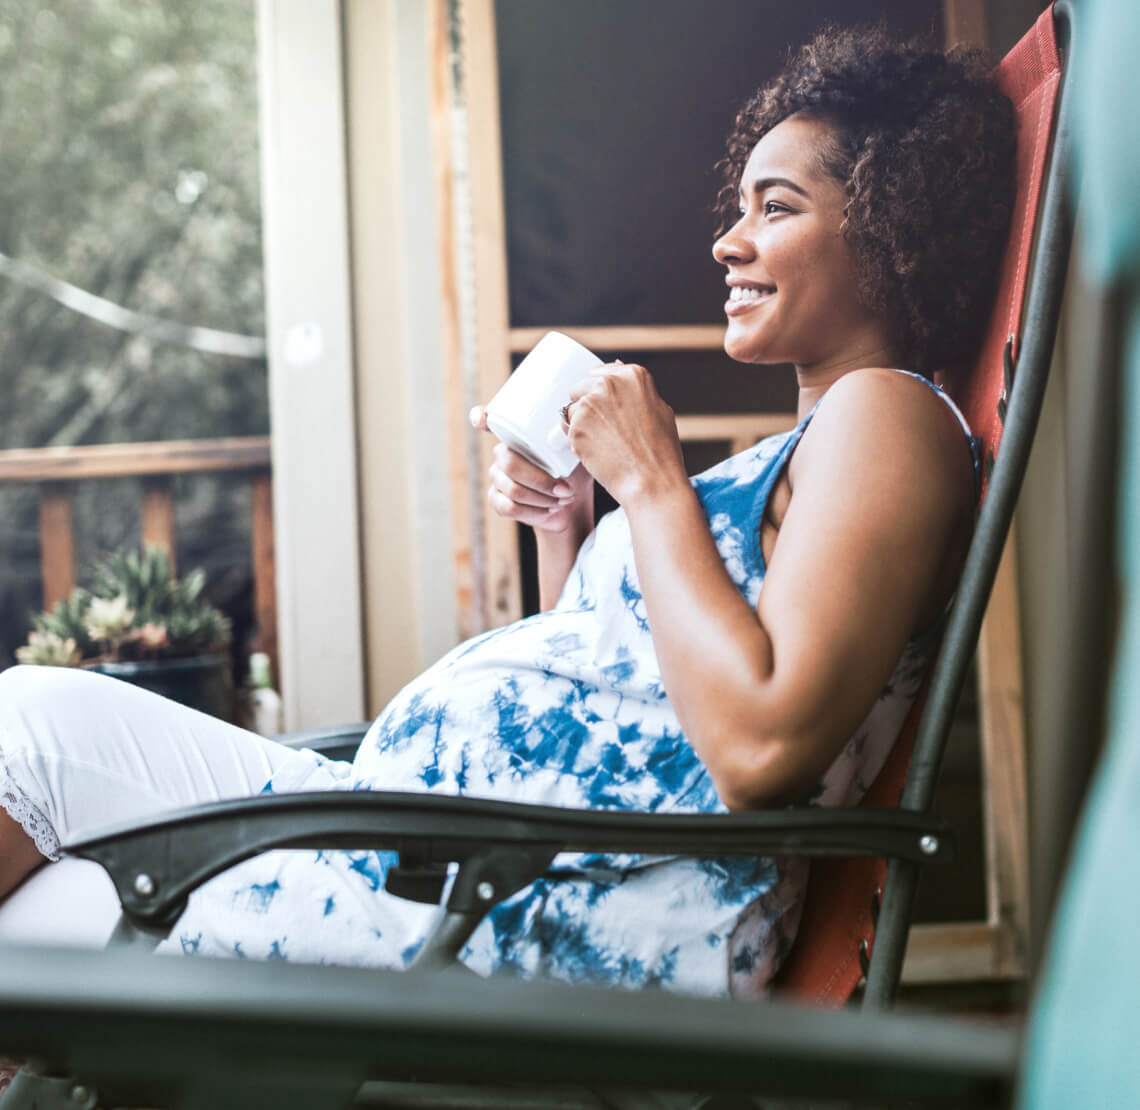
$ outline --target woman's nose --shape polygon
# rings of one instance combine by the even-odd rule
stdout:
[[[713,242],[712,253],[715,260],[722,265],[727,265],[731,263],[751,260],[754,255],[754,248],[749,238],[741,232],[739,222]]]

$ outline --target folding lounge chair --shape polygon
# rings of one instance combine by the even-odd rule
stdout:
[[[799,943],[781,977],[788,993],[834,1004],[845,999],[861,977],[860,942],[870,959],[864,1008],[890,1003],[898,977],[918,864],[948,859],[952,833],[927,811],[939,757],[1007,531],[1043,395],[1067,255],[1069,220],[1064,201],[1064,111],[1049,171],[1032,271],[1028,267],[1060,75],[1053,14],[1047,12],[1001,66],[1001,79],[1017,104],[1020,122],[1019,205],[983,366],[956,394],[986,445],[988,491],[922,715],[900,806],[890,808],[910,752],[905,737],[865,804],[856,810],[812,809],[716,816],[612,814],[419,795],[372,793],[270,796],[200,807],[69,845],[67,851],[105,866],[124,905],[118,940],[158,938],[171,927],[192,889],[231,865],[271,847],[384,848],[400,853],[388,887],[403,896],[438,899],[448,863],[460,864],[440,928],[421,952],[416,969],[404,974],[175,960],[145,961],[126,951],[75,960],[58,952],[11,980],[15,955],[0,954],[0,1005],[21,1006],[27,1019],[15,1028],[0,1009],[0,1048],[47,1060],[90,1083],[126,1087],[177,1102],[178,1085],[201,1103],[224,1104],[223,1077],[243,1106],[259,1104],[258,1089],[275,1105],[336,1105],[364,1078],[627,1082],[684,1090],[773,1088],[788,1093],[840,1094],[819,1070],[824,1044],[845,1057],[876,1044],[894,1053],[889,1077],[865,1068],[843,1091],[949,1093],[981,1105],[1000,1095],[1015,1058],[1013,1037],[963,1030],[959,1056],[950,1057],[886,1015],[804,1014],[784,1008],[568,988],[545,984],[489,983],[425,973],[450,963],[490,905],[535,880],[559,851],[604,850],[707,855],[808,855],[831,912],[853,919],[818,944],[819,896],[811,892]],[[14,1085],[3,1107],[57,1090],[76,1098],[73,1081],[29,1078]],[[876,862],[890,858],[873,946],[872,897],[883,881]],[[147,1048],[128,1054],[115,1047],[115,1030],[139,1035]],[[1071,23],[1068,0],[1053,10],[1063,40]],[[418,1095],[386,1094],[390,1105],[425,1105]],[[960,1059],[970,1060],[969,1079],[959,1082]],[[241,1050],[225,1051],[227,1037],[239,1038]],[[509,1105],[500,1092],[484,1104]]]

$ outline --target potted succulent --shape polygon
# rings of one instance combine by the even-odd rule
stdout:
[[[224,719],[232,719],[233,699],[229,657],[230,621],[202,597],[206,574],[198,569],[179,579],[173,578],[168,557],[161,548],[149,547],[140,552],[114,554],[94,569],[90,589],[76,588],[70,597],[34,617],[28,643],[16,651],[18,662],[45,665],[81,666],[118,677]]]

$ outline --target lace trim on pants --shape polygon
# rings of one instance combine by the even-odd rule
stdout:
[[[59,837],[48,818],[15,781],[6,762],[0,755],[0,807],[21,826],[34,843],[41,855],[54,862],[61,858]]]

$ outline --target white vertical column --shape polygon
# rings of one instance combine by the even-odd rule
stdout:
[[[364,659],[361,605],[355,399],[349,267],[341,13],[338,0],[258,0],[262,184],[281,681],[289,729],[360,719],[364,714]]]

